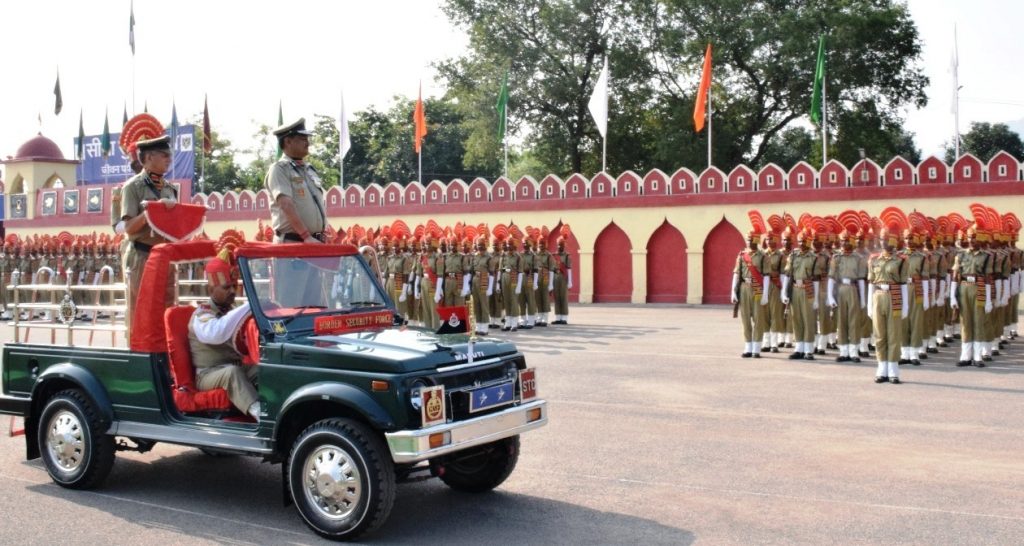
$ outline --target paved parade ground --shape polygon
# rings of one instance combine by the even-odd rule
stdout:
[[[550,402],[550,425],[524,436],[518,469],[496,492],[480,495],[454,493],[437,480],[401,485],[389,522],[365,541],[380,544],[838,544],[1024,544],[1024,339],[1017,339],[989,368],[954,368],[954,348],[946,348],[919,367],[902,366],[903,385],[873,384],[875,361],[837,365],[834,352],[813,362],[787,360],[788,352],[743,360],[739,324],[725,307],[590,305],[571,308],[571,326],[540,328],[512,335],[538,373],[540,394]],[[281,500],[280,467],[241,457],[209,457],[196,449],[160,444],[149,454],[121,453],[102,490],[73,492],[53,485],[39,461],[24,462],[23,439],[4,435],[0,440],[0,540],[4,544],[304,544],[321,542]]]

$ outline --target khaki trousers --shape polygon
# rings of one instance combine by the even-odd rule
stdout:
[[[233,364],[226,364],[208,368],[196,370],[196,387],[200,390],[209,390],[220,387],[225,389],[233,405],[245,414],[251,405],[258,400],[258,394],[254,382],[258,375],[258,366],[245,366]]]
[[[876,359],[880,362],[896,362],[900,359],[901,345],[901,322],[900,313],[892,309],[892,301],[890,291],[880,290],[875,290],[873,296],[873,326],[876,350]],[[900,290],[898,284],[895,289]]]

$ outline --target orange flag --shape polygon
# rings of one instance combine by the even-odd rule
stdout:
[[[694,113],[695,131],[699,132],[704,128],[705,122],[706,107],[708,94],[711,83],[711,67],[712,47],[710,42],[707,47],[704,59],[702,75],[695,106]]]
[[[420,89],[414,112],[414,122],[415,126],[414,135],[414,146],[417,154],[421,153],[421,146],[423,137],[427,135],[427,131],[424,107],[422,99],[422,84],[420,84]]]

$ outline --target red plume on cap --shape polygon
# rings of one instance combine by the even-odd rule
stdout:
[[[806,212],[801,214],[798,221],[798,227],[805,229],[813,229],[813,216]]]
[[[882,225],[887,228],[899,232],[901,232],[909,227],[909,222],[905,213],[900,209],[896,207],[886,207],[879,215]]]
[[[494,226],[492,231],[494,239],[498,241],[503,241],[507,239],[509,235],[508,227],[502,224],[498,224]]]
[[[1021,222],[1017,216],[1013,213],[1007,213],[1001,217],[1003,231],[1008,233],[1015,234],[1019,233],[1022,226]]]
[[[784,231],[786,226],[783,218],[780,215],[774,214],[767,219],[767,222],[771,229],[775,234],[779,234]]]
[[[759,210],[749,210],[747,214],[752,226],[751,234],[759,235],[767,232],[768,230],[762,215]]]
[[[953,212],[947,215],[947,217],[952,227],[956,230],[962,230],[968,227],[969,223],[961,214]]]
[[[913,211],[908,217],[910,228],[913,233],[917,235],[922,235],[930,233],[930,224],[925,216],[921,212]]]
[[[135,159],[135,151],[137,142],[141,140],[149,140],[160,136],[164,134],[165,130],[161,123],[153,116],[147,113],[137,115],[130,119],[124,126],[120,135],[118,143],[123,153]]]
[[[860,215],[856,211],[850,210],[845,210],[839,214],[837,221],[849,236],[856,236],[862,230],[862,223]]]

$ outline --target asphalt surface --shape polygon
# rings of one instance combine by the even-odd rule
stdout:
[[[917,367],[903,366],[904,385],[873,384],[874,361],[837,365],[834,352],[813,362],[787,360],[786,353],[742,360],[739,326],[725,307],[620,306],[592,305],[572,308],[571,324],[515,333],[514,337],[537,370],[540,394],[550,402],[550,425],[524,436],[518,468],[498,490],[484,495],[455,494],[437,480],[401,485],[389,522],[365,541],[377,544],[943,544],[1023,544],[1024,538],[1024,338],[1018,339],[987,369],[955,369],[953,347]],[[0,544],[323,544],[281,500],[280,467],[243,457],[210,457],[195,449],[160,444],[149,454],[119,453],[114,470],[101,489],[82,493],[54,486],[39,461],[24,461],[24,439],[0,437]]]

